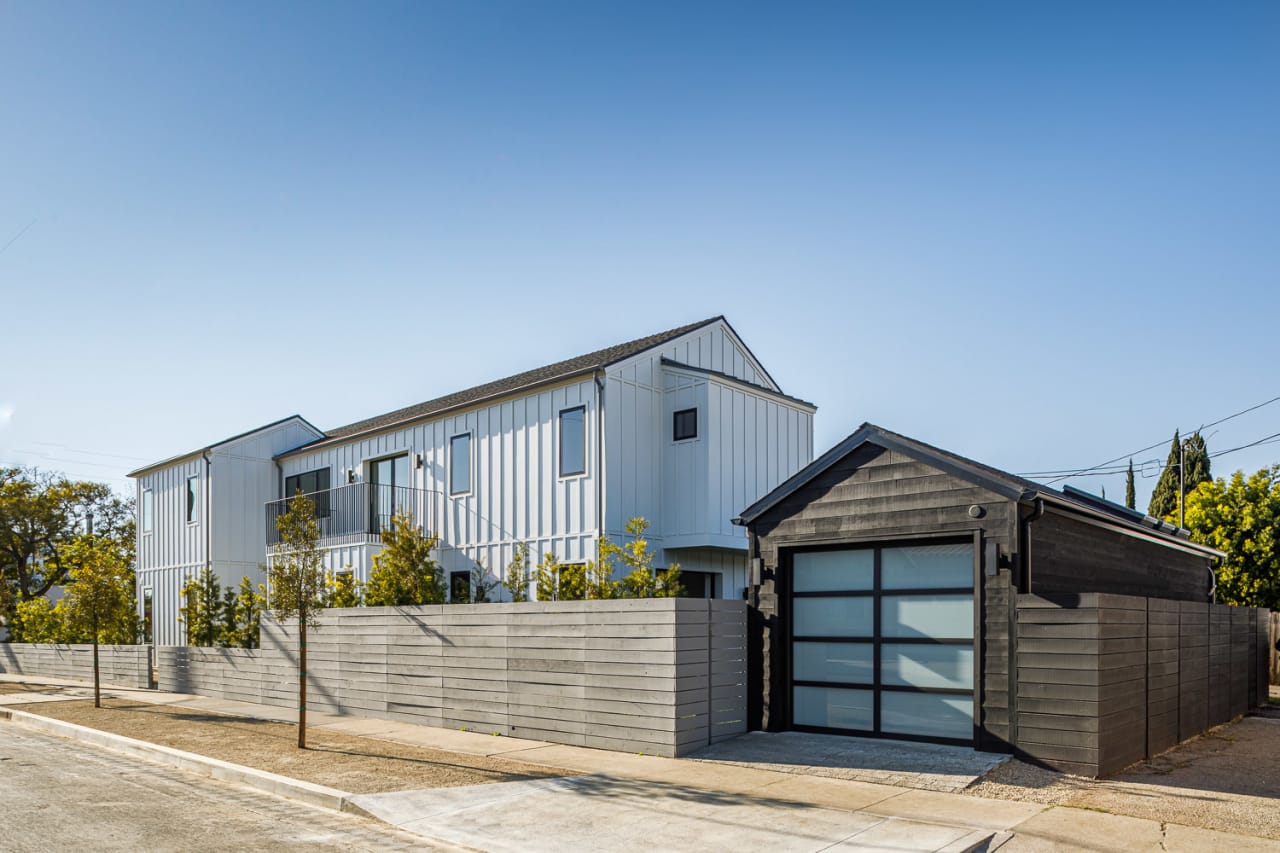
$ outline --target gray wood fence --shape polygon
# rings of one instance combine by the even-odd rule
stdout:
[[[1091,776],[1106,775],[1171,748],[1179,742],[1228,721],[1267,701],[1269,610],[1101,594],[1054,597],[1017,596],[1017,683],[1016,742],[1019,750],[1039,762],[1067,771]]]
[[[12,675],[46,676],[55,678],[91,682],[93,677],[92,645],[0,643],[0,673]],[[100,645],[99,650],[99,664],[102,683],[118,687],[147,688],[150,680],[149,665],[149,649],[145,646],[122,646]]]
[[[746,730],[746,602],[719,600],[649,599],[594,602],[545,602],[326,610],[317,629],[308,633],[308,709],[667,756],[684,754]],[[297,700],[295,628],[264,620],[261,650],[166,647],[158,648],[159,689],[291,707]]]

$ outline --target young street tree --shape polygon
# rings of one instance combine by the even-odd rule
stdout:
[[[179,609],[180,619],[185,624],[187,645],[210,647],[228,644],[223,641],[224,602],[221,584],[210,566],[206,564],[197,575],[189,579],[182,587],[183,604]]]
[[[273,549],[269,577],[270,606],[280,620],[296,620],[298,636],[298,748],[306,749],[306,640],[308,627],[315,627],[317,610],[323,606],[324,584],[323,556],[319,544],[320,533],[313,501],[301,492],[290,499],[287,511],[275,519],[280,541]]]
[[[67,628],[81,635],[88,634],[93,645],[94,706],[101,708],[99,649],[100,642],[117,643],[137,642],[137,620],[134,607],[133,580],[127,556],[114,540],[92,536],[82,536],[65,546],[62,555],[70,575],[65,601]]]

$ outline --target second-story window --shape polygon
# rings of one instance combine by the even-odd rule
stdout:
[[[696,438],[698,434],[697,409],[692,408],[674,412],[673,421],[673,441],[679,441]]]
[[[152,490],[147,489],[142,492],[141,503],[141,527],[144,534],[153,532],[154,526],[154,498]]]
[[[186,521],[189,523],[197,522],[198,518],[199,476],[192,476],[187,478],[186,509]]]
[[[471,489],[471,453],[470,448],[471,436],[468,432],[451,438],[450,443],[450,494],[457,494],[468,493]]]
[[[561,477],[584,474],[586,469],[585,428],[585,407],[580,406],[559,412],[559,446],[560,454],[559,473]]]
[[[310,496],[316,508],[316,514],[320,517],[328,517],[330,505],[331,472],[329,468],[322,468],[311,471],[286,477],[284,498],[288,500],[293,498],[298,492]]]

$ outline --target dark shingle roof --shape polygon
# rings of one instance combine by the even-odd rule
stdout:
[[[1013,500],[1025,501],[1039,498],[1079,512],[1089,512],[1107,517],[1112,523],[1178,542],[1182,546],[1222,557],[1219,551],[1187,540],[1189,532],[1155,518],[1151,518],[1074,489],[1060,491],[869,423],[864,423],[859,429],[743,511],[733,522],[748,525],[801,488],[855,449],[867,443],[898,451]]]
[[[361,433],[431,416],[459,407],[469,405],[502,395],[602,368],[668,342],[688,333],[722,320],[721,315],[531,370],[471,388],[326,431],[326,437],[312,444],[326,443],[331,440],[348,438]]]

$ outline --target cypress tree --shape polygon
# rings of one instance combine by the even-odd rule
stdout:
[[[1126,477],[1125,500],[1125,506],[1130,509],[1135,509],[1136,503],[1134,472],[1132,460],[1130,458]]]
[[[1177,512],[1179,490],[1180,434],[1175,430],[1166,464],[1152,494],[1149,506],[1148,515],[1162,519]]]
[[[1198,431],[1186,441],[1185,456],[1186,473],[1185,486],[1186,493],[1190,494],[1199,484],[1212,480],[1210,469],[1210,460],[1206,442]]]

